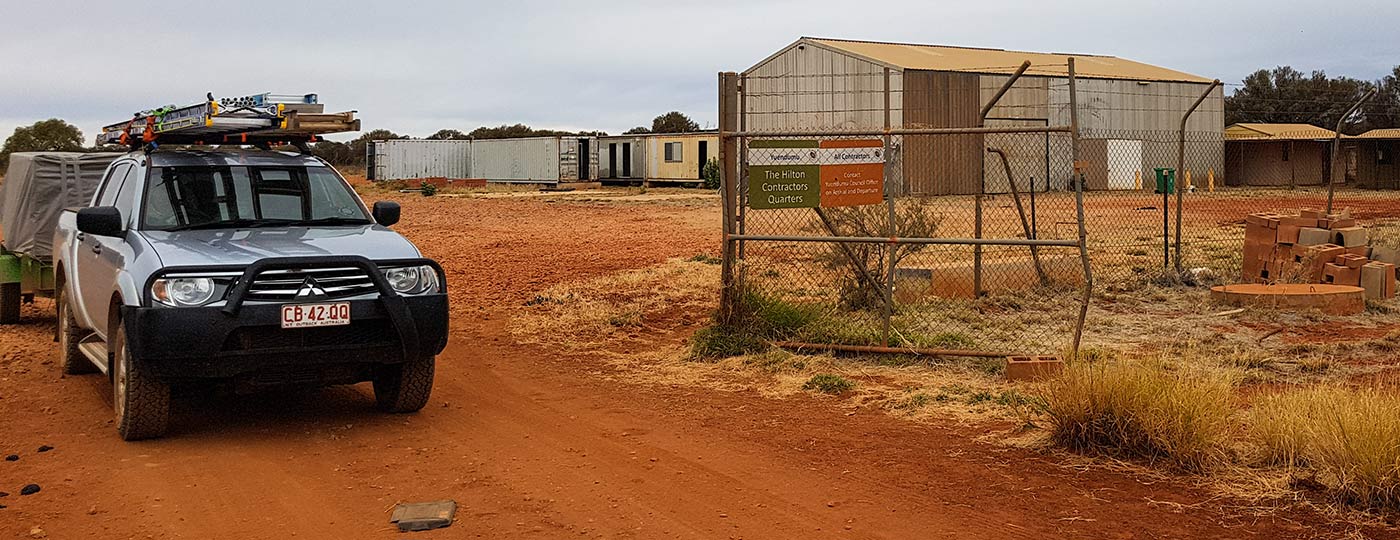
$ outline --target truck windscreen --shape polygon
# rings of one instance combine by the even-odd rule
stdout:
[[[322,167],[181,166],[156,168],[147,184],[142,215],[142,228],[149,230],[171,230],[304,224],[333,225],[367,224],[372,223],[350,188],[330,169]]]

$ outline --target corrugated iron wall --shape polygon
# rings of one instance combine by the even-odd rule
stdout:
[[[436,177],[451,178],[471,178],[471,140],[423,140],[395,139],[373,142],[374,180],[407,180]]]
[[[827,129],[879,128],[884,126],[885,67],[877,64],[815,46],[800,46],[795,44],[743,75],[746,127],[751,130],[808,128]],[[891,96],[891,125],[900,127],[903,117],[901,110],[903,82],[897,69],[888,77]]]
[[[556,137],[540,137],[536,138],[475,140],[472,149],[473,170],[477,177],[493,181],[518,182],[557,182],[561,180],[560,155],[560,139]]]
[[[956,137],[919,135],[903,137],[903,159],[904,189],[906,193],[938,195],[978,193],[980,189],[985,137],[978,135],[965,135]],[[973,127],[977,125],[981,106],[979,76],[975,74],[919,71],[906,71],[903,75],[903,106],[906,128]]]

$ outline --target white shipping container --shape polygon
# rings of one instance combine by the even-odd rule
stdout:
[[[371,146],[371,159],[374,180],[408,180],[439,177],[454,179],[472,178],[471,151],[473,140],[420,140],[396,139],[394,140],[374,141]]]
[[[561,179],[560,156],[560,139],[555,137],[539,137],[535,138],[505,139],[490,139],[473,141],[471,160],[477,177],[492,181],[521,182],[540,182],[557,183]]]

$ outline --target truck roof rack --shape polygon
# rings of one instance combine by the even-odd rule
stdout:
[[[129,120],[105,126],[97,137],[97,144],[119,144],[137,148],[148,143],[212,145],[229,144],[265,146],[271,144],[317,142],[323,134],[359,131],[360,123],[354,116],[355,111],[326,113],[316,94],[282,95],[267,93],[216,99],[211,92],[202,103],[181,107],[172,105],[138,112]]]

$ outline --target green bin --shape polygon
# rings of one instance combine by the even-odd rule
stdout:
[[[1154,192],[1159,194],[1164,193],[1171,193],[1175,191],[1175,170],[1172,168],[1155,168],[1156,182]]]

